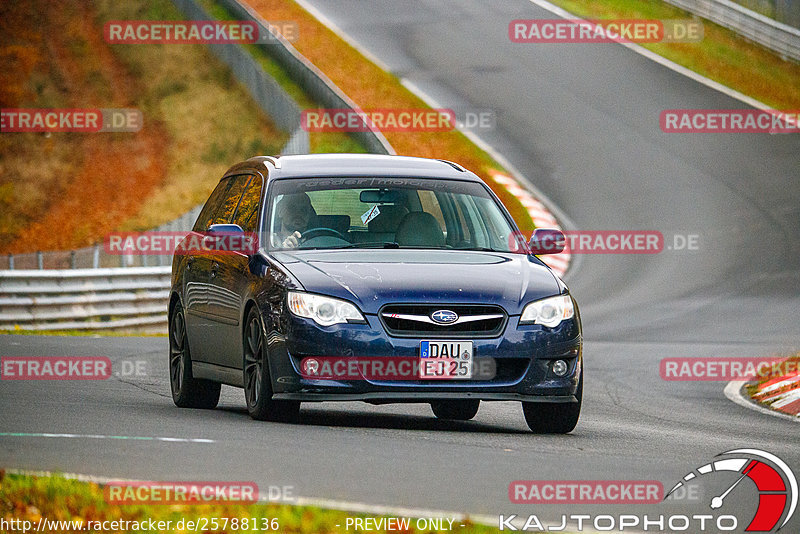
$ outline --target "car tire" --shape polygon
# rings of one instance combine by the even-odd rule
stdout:
[[[546,403],[522,402],[524,416],[528,426],[533,433],[542,433],[565,434],[571,432],[577,424],[580,414],[582,404],[583,376],[583,371],[575,395],[577,403]]]
[[[260,316],[256,307],[252,307],[248,313],[243,334],[243,373],[245,397],[249,415],[256,420],[291,421],[299,415],[300,401],[277,401],[272,399],[273,394],[266,354],[264,329]]]
[[[431,402],[431,407],[434,414],[437,418],[447,420],[456,420],[465,421],[474,418],[478,411],[480,404],[480,400],[444,400]]]
[[[185,324],[185,316],[181,304],[177,303],[172,312],[169,323],[169,370],[171,391],[174,404],[179,407],[205,409],[213,409],[217,406],[220,396],[221,384],[207,380],[195,379],[192,374],[191,356]]]

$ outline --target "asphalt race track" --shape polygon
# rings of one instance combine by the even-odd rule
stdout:
[[[174,408],[169,394],[166,338],[1,336],[0,356],[109,356],[118,374],[124,362],[144,361],[145,376],[115,376],[104,382],[0,382],[0,432],[212,439],[212,443],[76,437],[0,436],[0,466],[155,480],[252,480],[260,486],[291,485],[300,496],[491,515],[532,512],[530,506],[509,503],[508,484],[516,479],[601,479],[660,480],[668,489],[687,472],[727,450],[744,447],[762,449],[780,456],[800,475],[800,425],[749,410],[724,398],[724,382],[666,382],[659,377],[659,361],[666,357],[721,356],[764,356],[800,348],[800,137],[796,135],[724,134],[665,134],[659,129],[659,111],[676,108],[740,109],[747,106],[616,44],[512,44],[508,38],[508,23],[514,18],[553,18],[551,14],[526,0],[431,0],[415,2],[344,0],[312,0],[312,4],[400,77],[414,84],[443,106],[494,110],[497,128],[479,133],[567,214],[574,228],[588,230],[640,229],[661,231],[670,247],[676,235],[699,235],[698,250],[666,250],[656,255],[582,255],[565,279],[580,304],[584,324],[586,378],[583,413],[575,432],[565,436],[530,435],[517,403],[484,403],[474,421],[462,423],[437,422],[426,405],[304,404],[299,424],[253,422],[247,415],[242,391],[224,387],[220,408],[210,412]],[[796,532],[800,525],[797,514],[785,531]],[[555,507],[542,515],[569,512]]]

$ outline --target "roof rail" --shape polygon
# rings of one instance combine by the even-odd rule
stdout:
[[[453,167],[455,169],[461,172],[467,172],[465,168],[464,168],[458,164],[447,160],[439,159],[438,161],[442,162]]]

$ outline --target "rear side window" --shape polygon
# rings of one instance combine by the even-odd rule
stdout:
[[[236,208],[248,182],[250,175],[240,175],[232,177],[232,183],[225,196],[219,209],[214,214],[212,224],[225,224],[231,222]]]
[[[255,232],[258,218],[258,209],[260,202],[262,190],[262,177],[255,175],[251,177],[246,189],[240,200],[232,221],[233,223],[238,225],[246,232]]]
[[[232,178],[228,177],[221,180],[210,196],[203,208],[193,228],[194,232],[204,232],[211,223],[214,215],[226,194],[232,182]]]
[[[193,230],[199,232],[204,232],[213,224],[221,224],[228,223],[232,217],[249,177],[248,175],[242,175],[224,178],[213,192],[203,209],[194,226]]]

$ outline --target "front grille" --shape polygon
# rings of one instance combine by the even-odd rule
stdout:
[[[379,313],[380,319],[389,334],[397,336],[415,337],[424,336],[451,337],[491,337],[499,335],[503,330],[507,317],[505,311],[498,306],[486,305],[449,305],[391,304],[383,307]],[[453,312],[458,315],[458,320],[450,324],[439,324],[430,317],[433,313],[441,310],[445,310]]]

